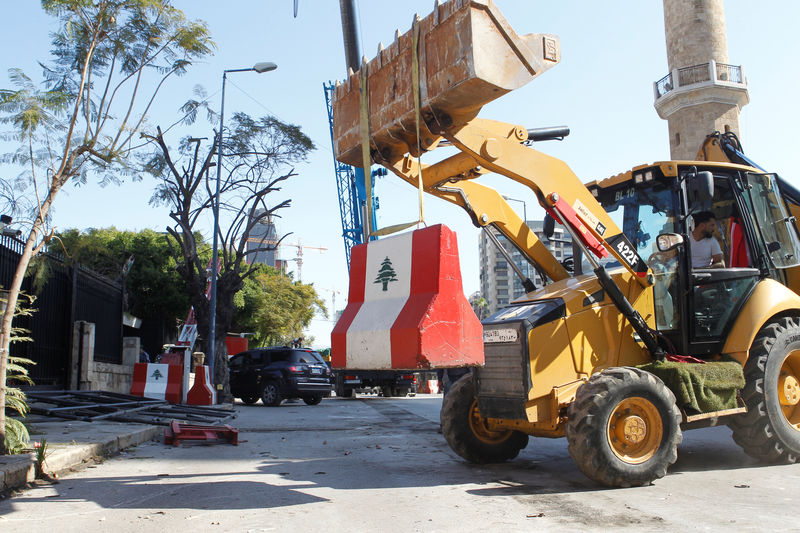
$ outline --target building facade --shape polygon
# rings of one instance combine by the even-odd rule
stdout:
[[[517,267],[539,287],[543,286],[543,281],[532,265],[528,264],[521,254],[511,242],[491,226],[486,226],[479,237],[479,258],[480,294],[487,303],[487,313],[493,313],[506,305],[525,294],[522,281],[491,239],[484,233],[490,230],[503,245]],[[570,235],[557,225],[552,239],[546,239],[543,233],[543,225],[541,221],[527,221],[528,225],[553,254],[557,260],[561,261],[572,255],[572,247]]]
[[[247,263],[259,263],[278,268],[276,264],[276,258],[277,250],[274,245],[277,241],[277,231],[275,225],[270,221],[266,220],[261,223],[257,224],[252,228],[247,244],[247,250],[252,251],[269,246],[273,249],[265,250],[261,250],[247,255]],[[263,215],[264,210],[260,210],[255,213],[257,217]]]

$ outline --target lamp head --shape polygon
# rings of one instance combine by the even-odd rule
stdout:
[[[278,67],[274,62],[260,62],[253,65],[253,70],[260,74],[266,72],[274,70]]]

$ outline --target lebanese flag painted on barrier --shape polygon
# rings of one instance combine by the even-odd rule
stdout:
[[[482,326],[463,293],[456,236],[454,232],[442,224],[358,245],[352,249],[348,304],[332,332],[332,367],[368,370],[441,368],[483,364]]]
[[[134,363],[133,381],[130,394],[136,396],[164,400],[176,404],[181,403],[182,393],[183,365],[177,365],[146,363]]]

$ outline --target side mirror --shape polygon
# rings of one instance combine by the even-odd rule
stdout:
[[[546,213],[543,222],[543,234],[546,236],[548,240],[552,239],[555,229],[555,219],[548,213]]]
[[[708,171],[699,171],[688,177],[688,184],[690,191],[696,202],[706,202],[711,200],[714,195],[714,178],[712,172]]]
[[[658,235],[656,242],[658,250],[662,252],[666,252],[676,248],[684,242],[683,236],[679,234],[673,233],[666,233]]]

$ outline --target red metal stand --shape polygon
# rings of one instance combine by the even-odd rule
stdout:
[[[181,441],[202,441],[224,443],[228,443],[234,445],[238,445],[238,430],[228,425],[220,426],[214,426],[182,424],[177,421],[173,420],[169,426],[165,428],[164,437],[165,444],[171,444],[178,447]]]

